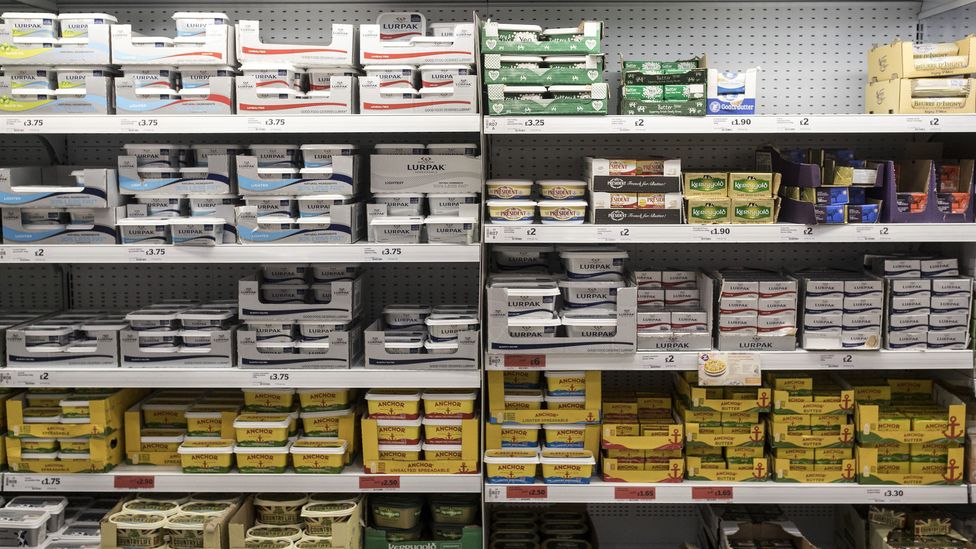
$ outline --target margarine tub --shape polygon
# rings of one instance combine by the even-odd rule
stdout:
[[[539,437],[540,425],[534,424],[501,424],[500,431],[502,448],[539,448]]]
[[[478,391],[469,391],[445,389],[428,389],[423,392],[422,397],[424,404],[424,417],[434,419],[469,419],[474,417],[474,406]]]
[[[430,497],[429,504],[431,512],[431,517],[434,523],[439,524],[468,525],[476,521],[479,505],[476,499],[458,494],[435,494]]]
[[[224,218],[208,217],[191,217],[187,218],[175,218],[169,220],[171,240],[174,245],[197,246],[213,246],[223,242],[223,231],[225,222]]]
[[[307,495],[269,493],[260,493],[255,495],[253,503],[255,510],[255,521],[262,524],[273,525],[301,524],[301,508],[309,500]]]
[[[49,439],[25,438],[21,440],[21,451],[36,454],[56,454],[60,448],[60,444],[58,439]]]
[[[291,342],[294,325],[294,321],[287,320],[269,321],[258,321],[248,320],[246,327],[255,331],[257,342]]]
[[[540,459],[538,451],[534,449],[520,448],[509,448],[507,449],[493,449],[485,451],[484,456],[488,482],[495,484],[534,484]]]
[[[530,317],[510,317],[508,320],[509,336],[513,338],[548,338],[555,337],[559,326],[561,325],[560,319],[555,317],[549,318]]]
[[[545,442],[546,448],[584,448],[585,430],[586,426],[581,424],[544,424],[543,428],[545,435]]]
[[[238,446],[269,447],[282,447],[287,445],[291,420],[288,414],[267,414],[246,413],[238,416],[233,424],[235,431]]]
[[[302,73],[294,66],[288,63],[264,63],[246,62],[241,65],[242,76],[253,78],[257,87],[264,91],[274,90],[275,94],[279,91],[296,90],[301,87]],[[269,167],[274,164],[262,165],[262,158],[254,149],[256,145],[251,145],[252,152],[258,157],[258,167]]]
[[[567,278],[574,279],[615,280],[620,278],[624,273],[624,264],[628,257],[628,253],[622,250],[602,248],[604,249],[572,248],[560,251],[559,255],[565,269]]]
[[[584,371],[545,371],[545,376],[547,388],[547,394],[557,396],[585,396],[586,375]]]
[[[200,500],[197,494],[193,496],[191,501],[181,504],[180,509],[180,513],[185,514],[198,515],[206,517],[211,516],[221,516],[235,510],[240,496],[236,496],[232,494],[207,494],[203,495],[212,499]]]
[[[311,293],[311,289],[307,286],[293,284],[265,283],[260,286],[261,299],[263,303],[282,304],[298,304],[307,302],[307,298]]]
[[[536,181],[539,191],[539,196],[546,199],[563,201],[574,199],[581,199],[585,197],[587,184],[585,181],[573,180],[569,180],[549,179]]]
[[[181,459],[183,473],[226,473],[230,471],[233,465],[235,444],[233,440],[223,439],[198,438],[198,439],[184,441],[178,449]]]
[[[65,66],[55,67],[58,90],[69,90],[76,89],[83,90],[86,83],[86,78],[91,77],[104,77],[113,76],[117,73],[110,67],[106,66],[81,66],[77,67]]]
[[[351,389],[297,389],[301,408],[303,412],[313,412],[337,410],[342,410],[348,408],[350,399],[356,392]]]
[[[379,444],[378,447],[379,460],[398,461],[416,461],[420,459],[420,453],[422,449],[422,444],[418,443],[413,445],[385,444]]]
[[[293,407],[294,403],[295,389],[268,388],[266,389],[243,389],[245,406],[246,410],[252,412],[281,412],[288,413]]]
[[[407,445],[414,445],[420,443],[422,439],[421,434],[421,430],[422,418],[418,417],[412,420],[390,419],[376,419],[378,444]]]
[[[585,396],[564,396],[546,395],[545,399],[546,407],[547,409],[556,410],[581,410],[585,409]]]
[[[268,447],[264,446],[248,446],[236,445],[235,450],[238,471],[242,473],[284,473],[288,465],[290,444],[283,446]]]
[[[478,195],[475,193],[427,193],[428,210],[431,216],[455,216],[459,215],[461,205],[466,204],[478,204]]]
[[[369,416],[374,419],[415,419],[420,417],[420,391],[403,389],[374,389],[369,390],[365,396],[368,408]]]
[[[333,207],[339,205],[347,205],[353,203],[355,199],[337,194],[319,194],[317,195],[306,195],[297,197],[298,212],[299,218],[327,218],[331,213]],[[327,222],[331,224],[331,220],[323,219],[323,222]]]
[[[532,224],[535,219],[535,214],[537,202],[533,200],[521,199],[501,199],[493,198],[486,201],[486,204],[491,222],[497,224],[512,224],[519,225]]]
[[[302,536],[302,528],[288,525],[272,526],[262,525],[249,528],[246,532],[246,537],[252,539],[271,540],[284,539],[293,542],[298,541]]]
[[[267,217],[280,222],[287,229],[290,224],[293,208],[294,200],[289,197],[265,196],[248,196],[243,199],[246,206],[256,208],[256,217]],[[265,282],[279,282],[278,281],[265,277]],[[264,222],[270,220],[262,220],[262,224],[266,224]],[[287,279],[280,282],[289,282]]]
[[[35,393],[31,392],[26,395],[25,399],[29,407],[57,407],[62,400],[69,398],[72,394],[67,392],[49,393]]]
[[[556,297],[560,295],[560,291],[554,283],[544,283],[536,287],[522,287],[518,284],[494,284],[495,287],[501,286],[507,288],[508,317],[529,317],[546,319],[552,317],[556,307]]]
[[[541,379],[541,372],[530,370],[512,370],[504,372],[503,380],[505,389],[532,389],[538,387]]]
[[[285,539],[266,540],[262,539],[246,538],[244,543],[245,549],[295,549],[297,546],[289,540]]]
[[[204,527],[207,517],[199,514],[184,514],[180,513],[167,518],[165,529],[169,535],[169,543],[171,547],[178,548],[203,548],[204,544]]]
[[[581,224],[585,222],[587,204],[586,200],[570,199],[562,200],[542,200],[538,202],[540,218],[543,224]]]
[[[415,90],[418,71],[413,65],[377,65],[375,66],[366,66],[364,69],[367,77],[376,78],[380,81],[380,86],[384,88],[394,88],[403,87]]]
[[[426,444],[435,445],[458,445],[462,444],[462,434],[463,432],[461,419],[437,419],[428,417],[424,417],[422,421],[424,432],[424,440]]]
[[[497,270],[504,272],[535,271],[546,271],[548,263],[545,256],[554,250],[553,245],[526,245],[512,246],[501,245],[492,247],[492,255]]]
[[[148,217],[167,217],[165,218],[179,217],[182,213],[181,208],[182,198],[152,197],[140,197],[136,199],[136,204],[145,204]]]
[[[505,200],[520,199],[527,199],[531,197],[533,181],[525,179],[489,179],[486,183],[487,196],[492,199],[501,199]]]
[[[294,468],[297,473],[320,474],[337,474],[342,472],[345,462],[345,455],[347,448],[347,441],[339,439],[320,439],[304,437],[295,441],[290,448]]]
[[[542,404],[544,400],[542,391],[538,389],[510,389],[506,388],[504,395],[505,410],[538,410],[542,408]]]
[[[303,144],[300,148],[305,168],[325,168],[333,166],[333,157],[338,156],[350,156],[355,155],[358,150],[357,145],[347,144]]]
[[[421,87],[428,88],[453,85],[456,76],[462,76],[474,73],[473,69],[467,65],[421,65],[419,68],[421,75]],[[428,144],[431,154],[477,154],[475,153],[447,153],[439,151],[435,149],[436,144]],[[476,145],[472,147],[476,150]]]
[[[334,524],[347,522],[360,504],[353,502],[320,502],[318,503],[310,503],[304,506],[301,512],[305,531],[308,536],[327,537],[332,535]]]
[[[559,280],[557,284],[562,295],[564,307],[572,309],[584,309],[591,310],[595,309],[612,311],[616,309],[618,289],[626,286],[626,282],[622,278],[617,280]]]
[[[173,453],[178,452],[179,446],[184,442],[185,436],[184,431],[176,429],[143,429],[140,434],[140,451],[147,452],[166,452]],[[85,443],[85,451],[88,452],[88,445]]]
[[[228,325],[229,321],[236,316],[235,312],[228,309],[204,308],[195,308],[179,313],[179,318],[185,330],[224,328]]]
[[[566,328],[566,334],[570,337],[605,338],[609,339],[615,337],[617,333],[617,319],[615,314],[601,311],[568,311],[562,314],[562,323]]]
[[[247,147],[256,158],[258,168],[293,168],[298,156],[299,148],[297,145],[285,144],[252,144]]]
[[[310,266],[313,283],[332,282],[340,280],[354,280],[360,271],[360,264],[352,263],[354,264],[314,264]]]
[[[390,341],[388,340],[384,342],[384,348],[387,353],[394,354],[420,354],[424,348],[424,341],[420,340],[416,341]]]
[[[459,332],[470,331],[477,331],[479,327],[479,322],[476,315],[465,314],[433,313],[423,321],[428,330],[430,339],[435,342],[440,342],[457,341]]]
[[[438,216],[432,216],[425,218],[426,231],[428,242],[435,243],[472,244],[476,239],[476,230],[478,226],[475,218],[454,215]]]
[[[27,407],[23,409],[23,419],[24,423],[61,423],[62,417],[60,407]]]
[[[222,431],[224,414],[230,412],[236,414],[240,411],[240,406],[232,404],[201,404],[193,404],[185,413],[187,435],[193,437],[210,437],[214,436],[219,437]]]
[[[108,519],[116,528],[117,543],[119,547],[146,549],[154,549],[164,546],[166,533],[164,530],[168,517],[159,514],[133,513],[122,511],[109,516]]]
[[[424,195],[421,193],[374,193],[373,202],[377,204],[382,204],[386,206],[388,216],[419,216],[423,214],[423,203]]]
[[[180,327],[179,320],[179,315],[182,311],[178,309],[168,308],[160,309],[143,309],[131,312],[125,315],[125,319],[128,323],[131,329],[138,331],[161,330],[172,330]]]
[[[541,459],[544,483],[549,484],[589,484],[595,464],[595,460],[591,451],[583,449],[546,449],[541,452]]]
[[[389,328],[421,328],[425,326],[424,322],[427,316],[431,315],[432,309],[429,305],[409,304],[395,304],[385,306],[382,312],[385,326]]]
[[[374,525],[380,528],[410,529],[418,526],[421,518],[423,501],[419,495],[385,494],[370,497],[370,506]]]
[[[370,222],[370,228],[374,233],[376,243],[390,243],[401,244],[420,243],[424,224],[424,218],[420,216],[388,216],[386,217],[375,217]]]
[[[339,436],[339,428],[342,421],[354,415],[354,411],[351,407],[346,409],[312,412],[303,412],[300,414],[303,430],[305,435],[313,437],[330,437],[335,438]]]
[[[432,444],[424,442],[422,446],[425,460],[430,461],[439,461],[462,460],[462,444],[453,445],[449,444]]]
[[[153,401],[147,402],[141,406],[144,426],[151,428],[186,428],[186,423],[185,413],[191,408],[192,402],[182,400],[155,399]]]
[[[478,147],[477,143],[432,143],[427,145],[428,153],[432,155],[468,155],[470,156],[477,155]],[[445,66],[448,67],[462,67],[470,71],[470,67],[460,65],[456,66]],[[423,70],[423,65],[420,70]]]
[[[126,502],[121,509],[128,513],[151,514],[162,515],[168,517],[177,514],[180,508],[179,503],[172,501],[159,499],[137,498]]]
[[[11,28],[11,33],[16,43],[20,39],[24,38],[55,39],[57,34],[57,15],[52,13],[40,12],[3,12],[0,16]]]

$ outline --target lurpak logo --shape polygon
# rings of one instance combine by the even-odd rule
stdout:
[[[747,343],[741,343],[739,346],[740,349],[772,349],[772,344],[765,342],[749,342]]]
[[[445,165],[441,164],[436,164],[430,163],[426,164],[420,163],[418,164],[407,164],[406,169],[409,171],[420,171],[424,172],[439,171],[446,171]]]

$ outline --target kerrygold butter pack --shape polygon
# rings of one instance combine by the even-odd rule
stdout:
[[[773,196],[773,175],[770,173],[746,172],[734,172],[729,174],[728,185],[729,193],[729,197],[734,198],[765,198]]]
[[[707,196],[724,197],[728,196],[728,173],[722,172],[705,172],[701,173],[695,172],[691,173],[687,172],[683,174],[683,191],[686,196]]]
[[[718,224],[729,223],[731,219],[731,203],[728,198],[698,197],[687,198],[687,207],[686,216],[689,224]]]
[[[750,198],[746,199],[734,198],[731,201],[731,222],[738,224],[773,224],[776,220],[775,198]]]

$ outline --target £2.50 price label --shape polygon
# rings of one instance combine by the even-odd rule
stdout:
[[[380,475],[366,475],[359,478],[359,489],[364,490],[379,491],[398,490],[401,488],[399,476]]]

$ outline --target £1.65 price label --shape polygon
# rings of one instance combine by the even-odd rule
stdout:
[[[640,487],[636,486],[632,487],[628,486],[629,487],[614,487],[614,499],[618,501],[652,501],[656,499],[656,487]]]
[[[702,486],[700,487],[692,487],[692,499],[695,500],[719,501],[726,500],[732,500],[734,495],[732,486]]]

